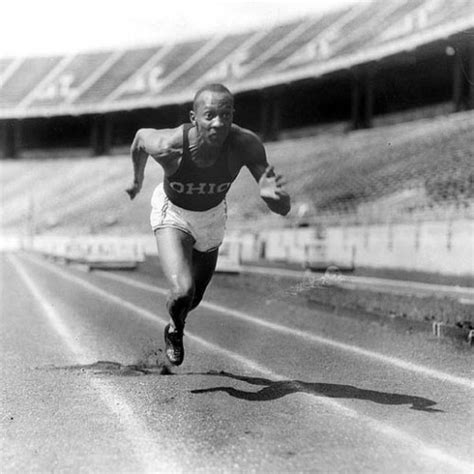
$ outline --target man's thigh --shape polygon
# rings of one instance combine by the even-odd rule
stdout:
[[[179,229],[171,227],[165,227],[155,230],[155,237],[157,245],[159,259],[166,278],[173,286],[189,285],[193,285],[193,252],[194,238],[189,234]]]

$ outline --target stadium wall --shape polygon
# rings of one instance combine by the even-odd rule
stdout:
[[[474,232],[474,222],[470,220],[440,222],[429,221],[416,224],[376,225],[369,226],[333,227],[328,230],[327,242],[328,246],[328,261],[336,261],[342,251],[346,259],[351,258],[354,267],[367,267],[429,272],[457,276],[474,275],[474,249],[472,239]]]
[[[397,270],[407,272],[421,272],[456,277],[474,277],[474,245],[472,239],[474,232],[474,221],[466,219],[442,221],[428,221],[406,224],[355,226],[337,226],[290,229],[271,229],[259,232],[235,232],[227,234],[226,241],[239,246],[239,259],[242,263],[260,261],[282,263],[323,270],[332,264],[344,269],[370,268],[381,270]],[[38,246],[57,247],[71,241],[71,237],[49,235],[30,237],[0,236],[0,251],[7,251],[34,248]],[[97,244],[104,241],[118,245],[124,243],[130,246],[137,245],[148,255],[156,255],[156,246],[152,234],[123,237],[99,236],[76,237],[77,242],[84,244]]]
[[[472,239],[474,232],[474,221],[465,219],[441,221],[428,221],[404,224],[335,226],[297,229],[271,229],[255,234],[248,233],[239,235],[242,259],[250,261],[261,259],[323,268],[333,264],[342,268],[356,268],[363,267],[437,273],[452,276],[474,276],[474,245]]]

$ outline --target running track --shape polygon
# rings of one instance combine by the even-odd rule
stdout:
[[[86,272],[54,264],[29,254],[4,254],[0,255],[2,308],[0,342],[2,377],[1,406],[2,472],[60,471],[127,472],[473,472],[473,389],[470,353],[422,334],[406,334],[388,326],[298,307],[282,298],[265,298],[258,291],[234,282],[233,277],[216,275],[205,303],[190,316],[185,339],[186,357],[183,366],[173,369],[173,375],[163,375],[160,366],[163,328],[167,320],[164,309],[165,283],[158,272]]]

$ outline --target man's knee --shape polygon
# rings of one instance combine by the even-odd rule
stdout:
[[[179,285],[171,289],[169,293],[168,299],[170,304],[188,307],[192,304],[195,294],[195,290],[194,285],[190,284],[182,284],[184,285]]]

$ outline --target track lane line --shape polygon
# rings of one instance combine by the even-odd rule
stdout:
[[[420,439],[392,426],[360,413],[353,409],[348,407],[341,403],[325,397],[318,397],[305,393],[299,393],[312,405],[324,404],[347,418],[359,420],[372,430],[402,444],[408,448],[413,449],[416,454],[447,465],[459,472],[470,474],[474,470],[474,465],[469,461],[460,459],[445,452],[440,448],[425,442]],[[26,259],[31,261],[37,265],[81,286],[87,290],[134,312],[145,319],[164,325],[168,323],[168,319],[162,317],[98,287],[93,284],[62,269],[57,266],[28,255]],[[187,331],[185,336],[211,351],[219,352],[228,358],[234,360],[252,370],[268,377],[288,381],[287,377],[277,373],[263,365],[234,352],[221,347]],[[160,288],[160,294],[166,294],[166,290],[162,293]]]
[[[167,449],[158,443],[155,438],[143,423],[138,419],[125,399],[116,393],[112,384],[104,380],[91,379],[87,380],[95,392],[99,394],[101,400],[120,422],[135,454],[137,466],[141,467],[140,472],[156,473],[157,469],[169,472],[184,472],[183,468],[170,460],[168,456],[159,457],[157,453],[166,453]],[[7,259],[18,274],[39,305],[44,315],[54,330],[59,336],[73,356],[74,362],[81,364],[91,361],[84,348],[79,345],[55,308],[43,295],[41,291],[21,262],[15,257],[7,254]],[[178,455],[174,458],[179,459]]]
[[[287,335],[289,334],[313,343],[322,344],[369,358],[426,376],[466,388],[474,389],[474,382],[466,378],[456,376],[397,358],[389,356],[353,345],[337,341],[332,339],[261,319],[246,313],[220,305],[206,301],[201,301],[200,306],[215,312],[223,313],[229,316]],[[141,282],[119,275],[98,271],[97,273],[106,278],[124,283],[133,287],[162,295],[167,295],[168,290]]]

